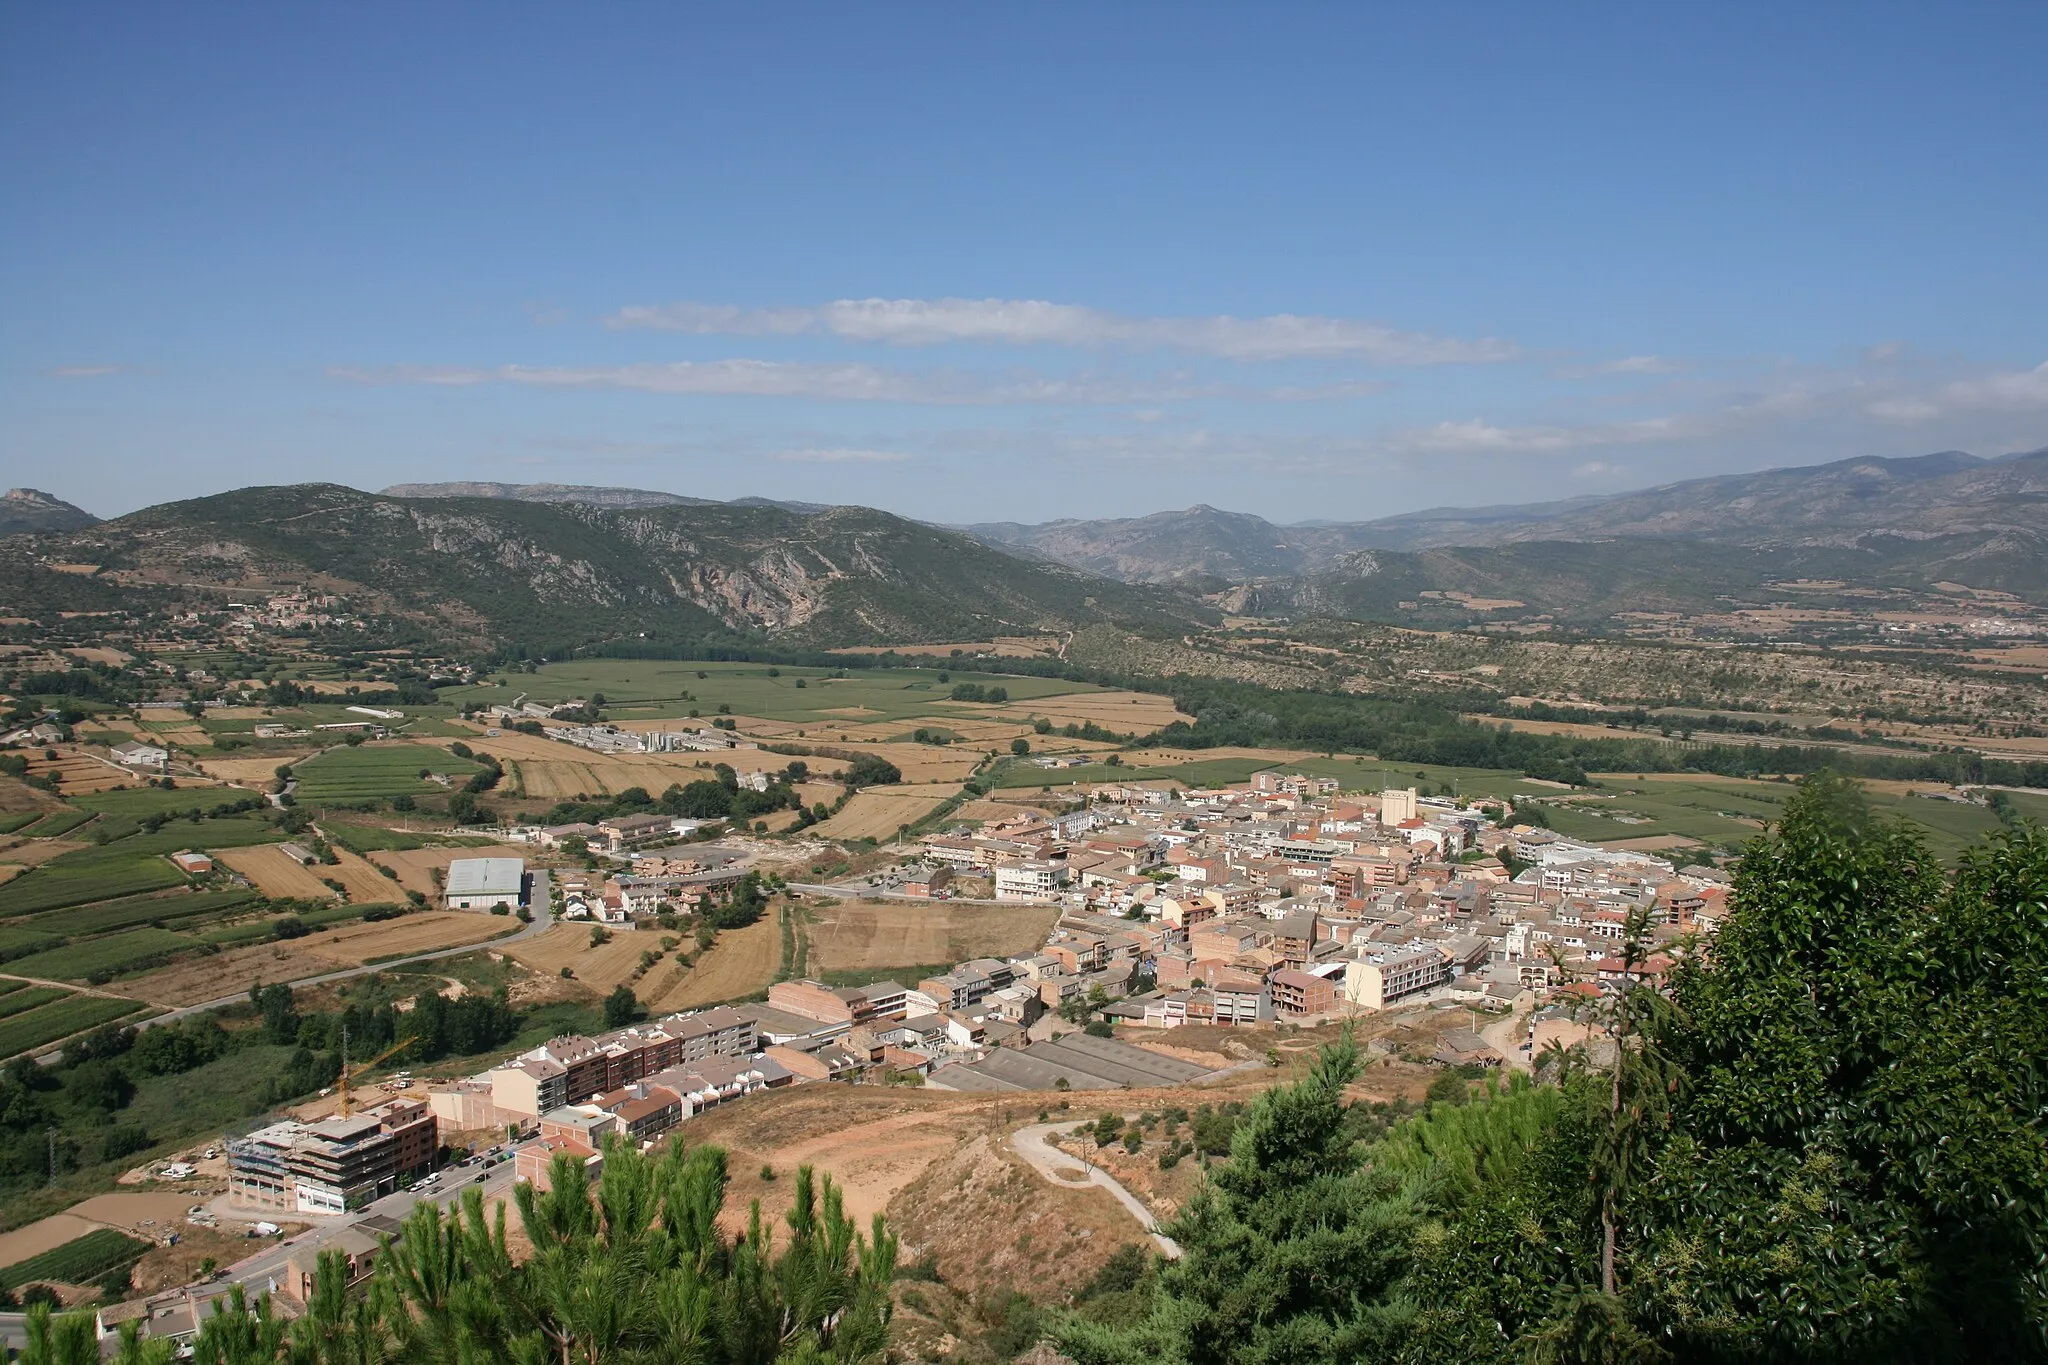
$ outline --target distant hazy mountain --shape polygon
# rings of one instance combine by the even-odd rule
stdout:
[[[535,501],[504,496],[397,497],[319,484],[254,488],[154,507],[37,546],[40,553],[102,565],[93,578],[43,572],[31,561],[0,566],[23,583],[20,605],[35,608],[55,593],[203,593],[312,582],[378,604],[382,613],[411,618],[441,638],[505,641],[554,647],[623,637],[683,640],[763,630],[797,643],[834,646],[987,639],[993,633],[1035,633],[1100,623],[1175,634],[1216,612],[1179,594],[1102,579],[1059,564],[1016,559],[967,536],[865,508],[830,508],[814,513],[675,498],[672,505],[603,507],[584,499]]]
[[[1854,547],[1869,539],[1971,538],[2023,554],[2038,546],[2048,519],[2048,449],[1990,461],[1956,451],[1904,459],[1871,458],[1686,481],[1638,492],[1539,504],[1434,509],[1359,523],[1310,522],[1282,526],[1259,517],[1201,506],[1138,518],[971,525],[964,529],[987,542],[1133,582],[1189,583],[1311,575],[1332,571],[1357,552],[1617,539],[1678,539],[1760,547]]]
[[[714,499],[706,499],[660,491],[600,486],[566,485],[548,483],[516,484],[496,482],[399,483],[381,491],[386,496],[413,498],[482,497],[541,503],[566,503],[620,509],[677,506],[735,505],[740,506],[771,506],[807,513],[825,511],[829,504],[783,501],[757,497],[743,497],[725,505]]]
[[[27,533],[75,530],[97,524],[98,518],[71,504],[39,490],[28,488],[9,489],[0,500],[0,537]]]

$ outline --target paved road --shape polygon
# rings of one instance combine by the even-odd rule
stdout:
[[[1160,1232],[1157,1220],[1148,1207],[1108,1173],[1065,1150],[1053,1146],[1045,1140],[1052,1132],[1071,1132],[1076,1125],[1071,1121],[1063,1123],[1033,1124],[1015,1131],[1010,1138],[1012,1148],[1050,1183],[1069,1188],[1084,1188],[1091,1185],[1105,1189],[1129,1211],[1168,1259],[1179,1259],[1183,1251],[1174,1240]],[[1070,1172],[1082,1172],[1081,1179],[1072,1178]]]
[[[504,1161],[483,1171],[451,1166],[444,1173],[442,1181],[433,1189],[400,1191],[376,1201],[349,1217],[315,1219],[315,1225],[282,1242],[267,1242],[255,1254],[227,1268],[223,1281],[243,1284],[252,1298],[268,1290],[286,1288],[287,1262],[300,1250],[318,1251],[358,1219],[369,1214],[382,1214],[402,1221],[419,1202],[431,1202],[447,1210],[459,1200],[463,1191],[477,1184],[487,1199],[507,1195],[514,1181],[514,1162]],[[230,1211],[233,1218],[248,1219],[264,1217],[298,1220],[304,1215],[259,1213],[237,1208]]]
[[[551,881],[548,871],[534,871],[531,901],[535,909],[534,918],[517,933],[483,942],[433,950],[400,958],[292,980],[284,984],[310,987],[485,949],[499,949],[535,936],[551,926]],[[247,1000],[246,991],[233,995],[176,1008],[128,1026],[138,1030],[221,1008]],[[61,1057],[62,1041],[36,1056],[39,1065],[54,1065]],[[78,991],[82,988],[59,982],[36,982]],[[35,981],[2,972],[0,978]],[[86,994],[113,996],[110,992],[85,990]]]

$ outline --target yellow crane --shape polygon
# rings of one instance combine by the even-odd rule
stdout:
[[[376,1056],[353,1067],[349,1065],[347,1058],[347,1036],[344,1028],[342,1043],[342,1067],[338,1084],[340,1096],[340,1116],[345,1119],[349,1117],[351,1110],[351,1083],[353,1079],[390,1058],[417,1041],[417,1035],[409,1036],[385,1049]]]

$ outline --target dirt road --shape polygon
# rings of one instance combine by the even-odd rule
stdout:
[[[1051,1183],[1070,1188],[1094,1185],[1105,1189],[1134,1216],[1167,1259],[1178,1259],[1182,1253],[1180,1246],[1160,1231],[1158,1221],[1148,1207],[1119,1182],[1101,1169],[1047,1142],[1048,1135],[1061,1131],[1070,1131],[1077,1125],[1069,1121],[1064,1123],[1033,1124],[1019,1129],[1011,1135],[1010,1144],[1013,1150]],[[1081,1178],[1073,1178],[1071,1172],[1082,1172]]]

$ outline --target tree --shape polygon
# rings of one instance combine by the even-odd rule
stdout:
[[[382,1252],[363,1294],[348,1293],[348,1266],[337,1251],[322,1254],[305,1314],[288,1325],[272,1311],[268,1295],[249,1305],[238,1286],[200,1331],[194,1359],[225,1365],[414,1361],[443,1365],[490,1361],[592,1365],[652,1360],[728,1365],[880,1365],[887,1340],[898,1243],[878,1214],[865,1237],[845,1214],[837,1186],[799,1167],[780,1249],[756,1202],[743,1234],[728,1241],[717,1222],[727,1183],[726,1154],[712,1145],[686,1151],[678,1139],[651,1156],[614,1137],[606,1143],[603,1185],[594,1191],[581,1161],[557,1157],[544,1192],[525,1182],[514,1187],[515,1203],[534,1255],[516,1261],[508,1242],[504,1207],[487,1217],[480,1190],[468,1188],[452,1211],[422,1201]],[[92,1347],[90,1316],[83,1314],[86,1344]]]
[[[1027,756],[1031,751],[1031,743],[1026,739],[1020,737],[1013,740],[1010,747],[1013,755],[1019,757]]]
[[[604,1026],[608,1029],[622,1028],[638,1019],[641,1013],[640,1003],[630,986],[622,982],[604,999],[603,1010]]]

